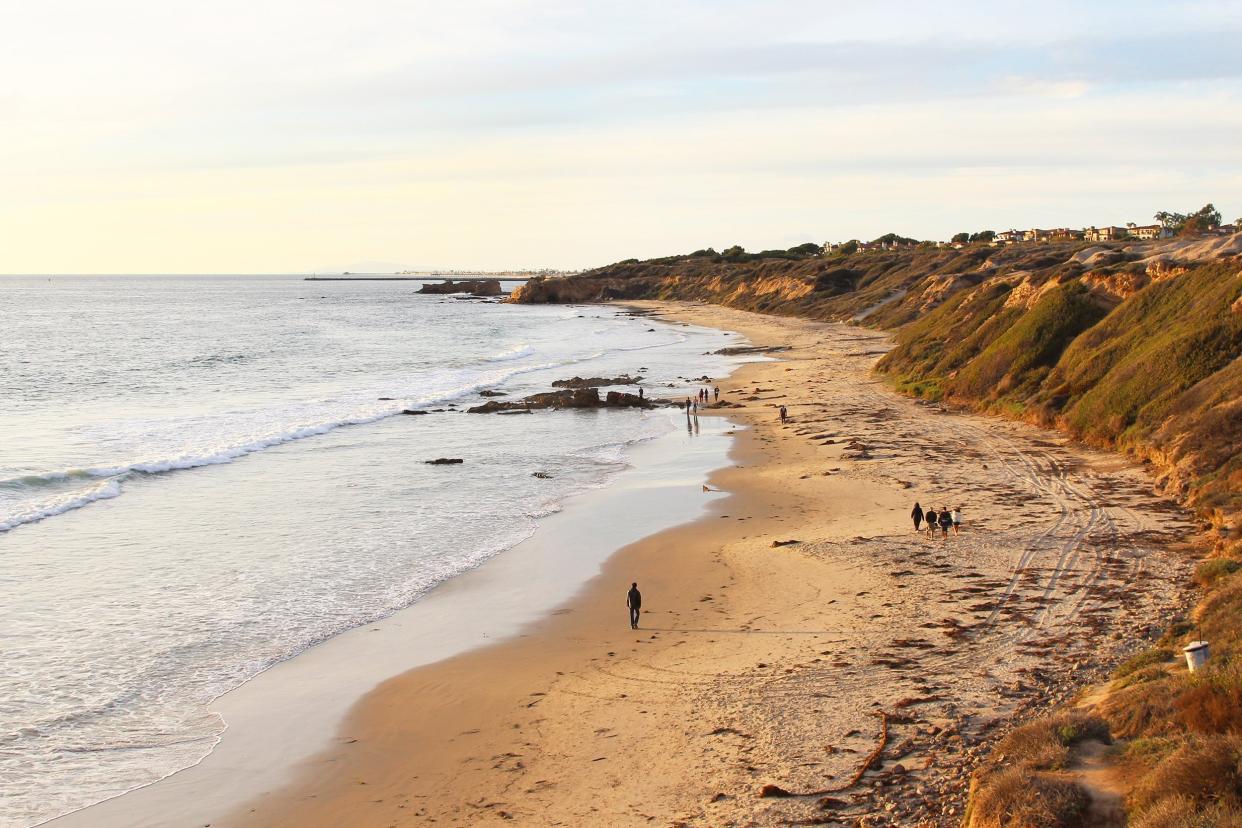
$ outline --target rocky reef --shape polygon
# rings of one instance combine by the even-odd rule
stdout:
[[[518,401],[508,401],[490,400],[484,404],[466,409],[468,413],[499,413],[540,410],[615,408],[653,408],[668,404],[663,401],[647,399],[636,394],[620,392],[608,392],[602,399],[596,387],[581,387],[535,394]]]
[[[476,280],[462,280],[458,281],[448,280],[441,283],[426,283],[421,286],[418,294],[454,294],[465,293],[478,297],[491,297],[503,295],[503,291],[498,279],[480,279]]]

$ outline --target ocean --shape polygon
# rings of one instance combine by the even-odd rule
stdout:
[[[305,282],[299,277],[16,277],[0,279],[0,650],[0,826],[29,826],[158,780],[209,755],[227,727],[210,703],[266,669],[326,639],[410,605],[437,585],[520,543],[574,495],[605,485],[627,466],[628,448],[685,425],[669,411],[568,411],[519,416],[466,415],[488,389],[519,398],[570,376],[642,375],[647,395],[685,397],[696,376],[724,376],[735,361],[710,352],[739,341],[733,334],[635,317],[610,306],[518,306],[417,294],[418,282]],[[432,466],[424,460],[462,457],[462,465]],[[409,408],[432,411],[427,416],[403,416]]]

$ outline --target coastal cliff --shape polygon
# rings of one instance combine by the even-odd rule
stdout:
[[[1126,452],[1154,465],[1159,489],[1190,505],[1236,545],[1242,500],[1242,235],[1146,243],[986,245],[731,261],[719,255],[695,255],[619,263],[567,278],[535,279],[515,291],[510,302],[555,303],[639,299],[703,301],[751,311],[857,324],[892,331],[898,344],[875,368],[904,393],[1051,426],[1092,444]]]

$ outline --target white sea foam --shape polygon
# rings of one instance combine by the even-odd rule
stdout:
[[[149,455],[112,464],[81,469],[51,471],[0,483],[55,482],[87,478],[107,478],[107,484],[88,485],[71,492],[44,493],[27,486],[26,497],[0,503],[0,533],[121,494],[120,482],[133,473],[156,474],[228,463],[251,454],[297,440],[323,435],[342,427],[372,423],[400,414],[408,408],[441,404],[457,400],[520,375],[555,367],[556,362],[541,363],[499,370],[459,370],[423,378],[420,382],[403,388],[405,400],[380,403],[369,393],[365,403],[358,398],[262,409],[224,412],[217,415],[159,420],[136,419],[120,423],[113,422],[85,430],[91,437],[146,447]],[[531,346],[522,346],[504,360],[511,361],[533,354]]]
[[[38,521],[76,509],[93,502],[118,496],[121,492],[120,479],[108,479],[85,487],[81,490],[49,496],[33,504],[24,504],[20,502],[0,519],[0,532],[7,531],[21,525]]]

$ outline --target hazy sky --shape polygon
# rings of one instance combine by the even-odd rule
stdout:
[[[931,239],[973,229],[1145,222],[1158,209],[1191,210],[1211,200],[1233,220],[1242,210],[1242,2],[924,2],[809,0],[662,2],[214,0],[210,2],[111,0],[0,0],[0,272],[282,272],[391,266],[577,267],[738,243],[754,249],[896,232]]]

